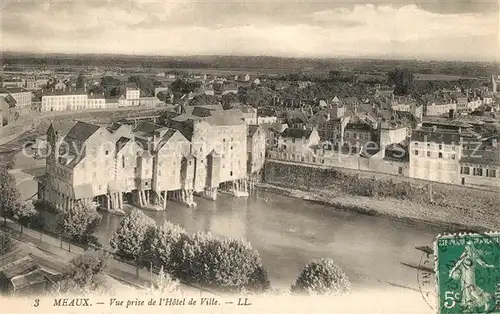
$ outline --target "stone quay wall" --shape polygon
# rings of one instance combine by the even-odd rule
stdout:
[[[313,191],[326,190],[336,192],[340,195],[346,195],[385,198],[390,198],[428,205],[435,205],[440,208],[458,208],[464,211],[471,210],[487,213],[495,212],[500,216],[500,193],[491,191],[409,178],[401,176],[327,166],[315,165],[269,159],[265,162],[264,175],[264,181],[268,184],[305,191]]]

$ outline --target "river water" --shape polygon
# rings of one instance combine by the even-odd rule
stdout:
[[[273,286],[283,288],[293,284],[302,268],[312,259],[325,257],[333,259],[347,274],[355,290],[392,288],[396,287],[418,290],[417,271],[400,263],[418,264],[423,253],[414,248],[423,245],[432,245],[433,239],[440,231],[437,227],[415,224],[337,210],[333,207],[318,204],[258,190],[248,198],[237,198],[220,193],[216,202],[196,197],[197,209],[191,209],[177,203],[169,202],[165,211],[159,212],[144,211],[160,225],[166,220],[184,227],[188,232],[209,231],[216,235],[246,238],[259,252]],[[96,234],[102,244],[108,243],[111,235],[119,224],[121,217],[102,212],[103,218]]]

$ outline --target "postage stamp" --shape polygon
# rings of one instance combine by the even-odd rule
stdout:
[[[500,313],[500,233],[463,233],[459,234],[442,235],[438,236],[434,244],[435,264],[435,271],[438,313],[444,314],[459,313],[473,313],[477,314],[488,313]]]

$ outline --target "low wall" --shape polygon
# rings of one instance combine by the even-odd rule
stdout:
[[[349,195],[358,196],[386,197],[410,201],[423,204],[430,204],[447,207],[463,208],[465,210],[472,208],[488,211],[495,210],[500,214],[500,193],[454,185],[413,179],[402,176],[390,175],[365,171],[314,165],[307,165],[290,162],[273,160],[266,160],[264,176],[265,183],[308,191],[311,190],[326,189]]]

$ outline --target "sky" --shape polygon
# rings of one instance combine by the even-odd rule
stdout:
[[[390,2],[379,0],[263,1],[259,0],[245,1],[202,1],[179,0],[171,1],[131,0],[44,1],[4,0],[1,18],[1,51],[13,51],[54,53],[96,53],[179,56],[185,55],[260,55],[290,57],[365,57],[489,61],[499,60],[500,52],[499,0],[394,0]]]

